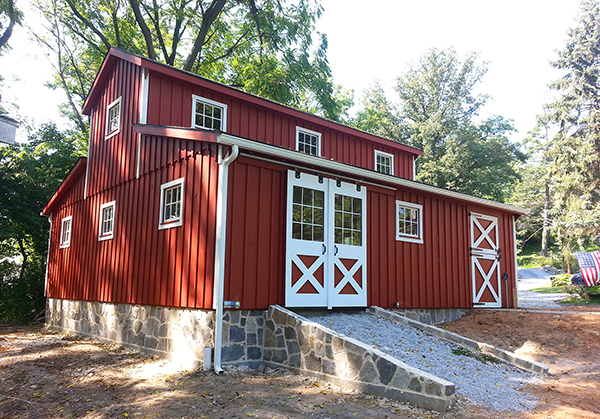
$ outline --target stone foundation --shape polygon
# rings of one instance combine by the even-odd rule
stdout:
[[[445,411],[454,399],[455,388],[454,384],[409,366],[365,344],[332,331],[279,306],[271,306],[268,311],[225,310],[223,321],[222,365],[246,365],[254,369],[263,364],[270,367],[282,367],[304,375],[330,381],[344,387],[399,400],[411,402],[423,407]],[[203,362],[204,348],[214,348],[213,336],[215,311],[211,310],[199,310],[53,299],[47,299],[47,326],[52,329],[71,332],[117,343],[168,358],[173,358],[195,368]]]

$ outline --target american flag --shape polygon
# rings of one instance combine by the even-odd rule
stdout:
[[[592,253],[586,252],[575,252],[576,257],[580,268],[580,271],[585,282],[588,287],[594,286],[595,284],[600,283],[600,250]]]

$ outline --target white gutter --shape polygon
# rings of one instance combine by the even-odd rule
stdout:
[[[369,170],[321,157],[313,156],[293,150],[226,134],[220,134],[217,139],[218,143],[232,146],[236,145],[243,149],[277,157],[277,159],[288,159],[324,168],[336,172],[343,172],[385,183],[418,190],[463,201],[495,208],[523,215],[528,213],[529,211],[519,207],[508,204],[499,203],[491,200],[472,196],[444,189],[418,182]]]
[[[223,158],[223,146],[219,146],[219,155],[218,159],[219,165],[218,182],[216,224],[214,288],[213,297],[213,307],[216,311],[215,316],[215,323],[214,342],[215,346],[214,361],[214,371],[218,374],[222,374],[221,362],[224,296],[224,279],[226,240],[227,200],[228,178],[228,166],[239,156],[239,146],[233,145],[230,153],[227,157]]]

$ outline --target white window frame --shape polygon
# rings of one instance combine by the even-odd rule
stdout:
[[[184,207],[184,177],[171,181],[161,185],[160,194],[160,205],[159,230],[172,228],[181,226],[183,221]],[[168,220],[164,220],[165,213],[165,198],[167,190],[181,186],[181,191],[180,210],[179,217]]]
[[[116,201],[112,201],[104,204],[100,206],[99,223],[99,229],[98,240],[101,241],[112,239],[114,236],[115,223],[116,213]],[[112,220],[111,230],[108,232],[103,232],[103,226],[105,222],[104,214],[104,210],[112,207]]]
[[[71,241],[73,224],[72,220],[73,216],[69,216],[62,218],[61,225],[60,244],[60,248],[66,248],[70,247],[70,243]],[[65,240],[65,225],[68,225],[68,234]]]
[[[201,102],[212,106],[221,108],[221,132],[227,132],[227,105],[216,101],[212,100],[196,95],[192,95],[192,110],[191,127],[193,128],[215,130],[211,127],[207,127],[200,125],[196,125],[196,103]]]
[[[384,152],[377,150],[375,150],[375,171],[386,174],[388,174],[380,170],[380,166],[378,162],[378,157],[382,157],[390,159],[389,160],[389,165],[390,171],[389,175],[394,175],[394,155],[389,153]]]
[[[321,133],[304,128],[297,126],[296,127],[296,151],[300,151],[299,144],[300,133],[308,134],[309,135],[316,136],[317,138],[317,152],[318,153],[313,155],[321,157]],[[302,152],[308,155],[312,155],[314,154],[311,154],[301,151]]]
[[[395,214],[396,224],[396,241],[402,241],[423,244],[423,205],[413,203],[396,200]],[[399,208],[407,208],[413,210],[417,210],[418,212],[417,222],[418,232],[416,235],[409,235],[400,233]]]
[[[122,95],[106,107],[106,126],[105,141],[112,137],[116,135],[120,132],[121,124],[122,107],[121,105],[122,99]],[[115,108],[117,105],[119,110],[117,120],[117,128],[115,131],[109,132],[110,122],[110,113],[111,109]]]

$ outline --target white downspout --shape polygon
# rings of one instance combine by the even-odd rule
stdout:
[[[233,145],[230,153],[227,157],[223,158],[223,146],[219,144],[219,153],[218,160],[219,164],[216,221],[215,260],[213,308],[216,310],[214,340],[215,347],[214,360],[214,371],[218,374],[222,374],[221,361],[223,320],[224,292],[224,275],[226,243],[227,200],[228,180],[228,166],[239,156],[239,146]]]

